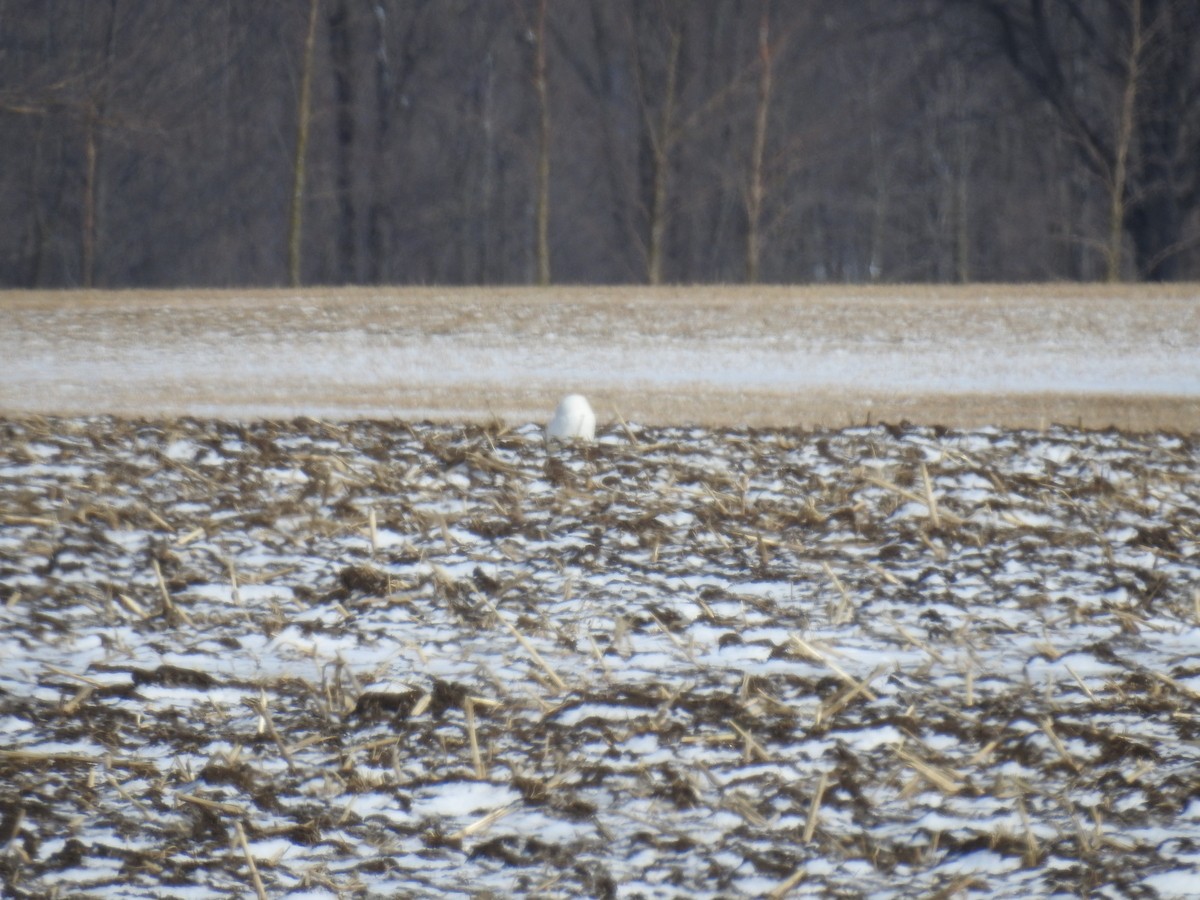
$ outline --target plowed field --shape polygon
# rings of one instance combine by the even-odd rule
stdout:
[[[607,426],[592,445],[548,453],[535,426],[155,419],[15,418],[0,422],[0,870],[8,897],[426,896],[430,897],[1189,896],[1194,889],[1200,842],[1200,549],[1200,447],[1179,434],[877,426],[810,430]]]

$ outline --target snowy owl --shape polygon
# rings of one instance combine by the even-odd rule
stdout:
[[[546,442],[557,441],[565,442],[575,439],[590,441],[594,439],[595,429],[595,415],[587,399],[579,394],[569,394],[560,401],[551,420],[546,427],[545,432]]]

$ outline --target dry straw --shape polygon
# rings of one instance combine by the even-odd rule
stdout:
[[[243,852],[250,874],[252,883],[258,900],[266,900],[267,896],[256,864],[249,846],[241,821],[237,820],[234,824],[239,844]]]
[[[807,844],[812,842],[819,819],[819,812],[828,781],[828,772],[822,771],[812,798],[802,838],[803,843]]]
[[[515,811],[521,804],[513,803],[490,812],[479,819],[447,837],[450,842],[458,842],[477,833],[485,830],[497,821]]]
[[[475,719],[475,704],[473,698],[469,696],[464,699],[463,705],[470,748],[475,777],[480,780],[486,779],[487,773],[481,754],[477,735]]]
[[[940,528],[943,523],[952,527],[960,527],[964,522],[963,518],[943,510],[938,505],[926,472],[925,495],[918,494],[901,487],[892,482],[877,475],[860,470],[858,474],[863,481],[875,485],[916,503],[926,506],[931,523],[935,527]]]
[[[173,625],[180,622],[190,626],[194,623],[186,611],[174,604],[168,590],[157,559],[152,558],[151,561],[163,604],[163,614],[167,621]]]
[[[869,688],[855,679],[826,655],[820,652],[799,636],[791,635],[790,640],[794,647],[804,656],[810,660],[824,664],[838,677],[853,689],[859,690],[869,700],[873,701],[878,698]]]
[[[531,643],[519,630],[505,619],[491,602],[484,597],[483,602],[496,619],[514,636],[529,655],[536,665],[540,667],[555,688],[560,691],[565,691],[567,687],[566,683],[562,680]]]

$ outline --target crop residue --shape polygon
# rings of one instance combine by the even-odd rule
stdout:
[[[1163,433],[973,430],[881,426],[819,431],[625,427],[603,430],[596,445],[546,449],[538,428],[365,422],[43,419],[0,420],[0,872],[8,895],[230,896],[692,896],[1128,895],[1138,889],[1182,896],[1200,860],[1200,554],[1200,451],[1192,438]]]

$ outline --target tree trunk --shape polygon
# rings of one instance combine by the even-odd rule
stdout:
[[[288,268],[290,285],[297,288],[301,282],[301,268],[302,222],[306,172],[305,164],[309,134],[311,86],[316,29],[320,0],[310,0],[309,16],[303,56],[301,84],[297,105],[297,132],[293,172],[293,181],[289,221],[288,246]]]
[[[536,237],[537,283],[543,286],[551,284],[551,274],[549,240],[550,190],[550,144],[551,132],[546,69],[546,14],[547,0],[538,0],[537,17],[535,28],[535,84],[539,113],[539,134],[536,179]]]
[[[338,210],[336,280],[342,284],[358,282],[356,251],[354,188],[353,181],[353,148],[355,137],[355,119],[353,83],[353,48],[346,0],[337,0],[329,17],[330,45],[336,115],[336,189]]]
[[[100,164],[103,123],[107,115],[107,106],[114,59],[117,12],[117,0],[111,1],[102,67],[103,73],[93,95],[86,102],[84,129],[84,144],[85,166],[82,208],[81,249],[81,280],[84,287],[91,287],[95,285],[97,251],[100,229],[99,221],[102,187],[100,180]]]
[[[1196,165],[1200,150],[1196,97],[1200,97],[1200,82],[1194,62],[1196,41],[1200,36],[1200,11],[1194,3],[1171,4],[1162,0],[1137,0],[1143,17],[1140,38],[1142,52],[1129,153],[1136,158],[1136,180],[1131,177],[1126,192],[1125,226],[1129,234],[1137,277],[1149,281],[1173,281],[1182,277],[1180,253],[1196,239],[1185,231],[1189,215],[1194,215],[1200,200],[1200,169]],[[1163,93],[1175,98],[1190,98],[1191,106],[1180,111],[1163,102]]]
[[[960,284],[971,281],[970,211],[970,194],[969,177],[971,156],[966,127],[967,116],[965,98],[965,77],[961,64],[952,65],[951,75],[953,86],[952,96],[953,110],[952,115],[954,156],[952,173],[953,183],[954,277]]]
[[[1135,127],[1135,115],[1142,51],[1142,15],[1141,0],[1131,0],[1130,17],[1130,37],[1126,60],[1125,77],[1115,139],[1115,157],[1110,185],[1109,225],[1106,249],[1106,281],[1113,282],[1120,281],[1123,241],[1126,222],[1126,199],[1129,153]]]
[[[85,116],[85,166],[82,205],[82,229],[81,250],[82,264],[81,279],[84,287],[89,288],[94,285],[96,232],[96,207],[98,155],[98,113],[94,103],[89,103]]]
[[[770,24],[770,0],[763,0],[758,36],[759,70],[758,87],[750,165],[750,181],[748,191],[747,204],[746,265],[745,275],[747,283],[754,284],[759,281],[761,249],[761,220],[764,197],[764,162],[772,84],[772,60],[769,40]]]
[[[388,25],[386,8],[381,2],[374,5],[375,77],[375,114],[373,156],[374,178],[381,182],[386,159],[391,120],[391,106],[394,84],[387,46]],[[377,189],[371,192],[369,201],[366,242],[368,277],[371,283],[380,284],[385,280],[387,271],[384,260],[389,241],[390,221],[385,195]]]
[[[649,135],[652,155],[651,190],[649,209],[647,265],[647,281],[653,285],[661,284],[663,279],[663,265],[667,218],[668,182],[671,150],[673,145],[675,124],[674,119],[679,59],[681,47],[681,36],[678,28],[672,28],[669,41],[663,104],[656,131]]]

